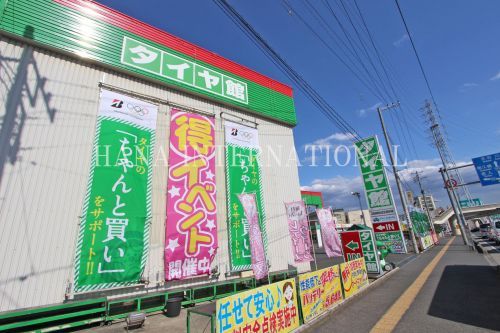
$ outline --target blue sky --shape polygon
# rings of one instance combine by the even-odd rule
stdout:
[[[470,162],[471,158],[500,151],[500,44],[497,39],[500,34],[500,1],[421,0],[417,1],[399,0],[427,74],[447,130],[450,149],[457,162]],[[102,0],[100,2],[285,83],[293,86],[299,125],[294,129],[296,149],[304,166],[299,168],[301,185],[308,189],[324,191],[328,204],[336,207],[355,208],[357,203],[350,194],[350,190],[362,190],[357,166],[305,166],[310,160],[310,153],[304,153],[305,146],[312,143],[349,144],[334,125],[328,121],[309,101],[222,12],[212,1],[174,1],[146,0],[140,1]],[[375,109],[383,100],[373,95],[297,18],[295,12],[287,12],[282,1],[256,1],[232,0],[230,2],[254,27],[362,136],[382,135]],[[358,0],[358,4],[390,74],[403,107],[386,114],[386,121],[394,143],[401,145],[402,157],[410,163],[404,173],[407,187],[417,190],[410,176],[411,172],[421,169],[426,177],[424,184],[446,207],[449,203],[439,181],[437,152],[430,144],[430,139],[420,110],[425,100],[430,97],[396,7],[393,0]],[[313,17],[303,1],[289,0],[291,4],[338,53],[344,52],[341,45],[333,43],[319,21]],[[480,197],[486,202],[500,201],[500,186],[481,187],[475,184],[470,189],[474,197]],[[310,1],[337,33],[342,34],[322,0]],[[337,5],[339,0],[329,0],[340,19],[348,26],[347,17]],[[473,169],[464,169],[465,180],[477,180]],[[344,152],[337,155],[341,163],[347,157]],[[354,11],[353,1],[344,1]],[[320,158],[317,165],[324,164]]]

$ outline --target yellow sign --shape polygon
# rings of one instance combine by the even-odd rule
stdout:
[[[289,279],[243,292],[216,301],[216,309],[217,333],[228,333],[279,332],[288,333],[299,327],[299,320],[296,289],[294,279]]]
[[[434,243],[431,235],[426,235],[428,236],[421,237],[421,243],[424,250],[432,246]]]
[[[350,297],[369,284],[368,279],[368,275],[366,269],[365,262],[364,258],[361,258],[340,264],[341,275],[345,299]]]
[[[299,291],[303,317],[305,322],[308,322],[327,310],[339,304],[343,301],[341,283],[339,270],[339,266],[335,265],[327,268],[312,272],[299,275]]]

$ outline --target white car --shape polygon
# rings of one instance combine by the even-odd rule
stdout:
[[[491,227],[489,223],[485,223],[480,225],[480,237],[483,238],[488,238],[489,236],[489,231]]]
[[[491,223],[491,230],[492,240],[494,240],[497,244],[500,243],[500,220],[498,220],[496,221]]]

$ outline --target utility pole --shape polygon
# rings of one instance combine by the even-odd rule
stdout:
[[[391,104],[384,107],[378,107],[377,110],[381,124],[390,158],[394,175],[405,216],[407,220],[410,235],[413,245],[415,253],[419,254],[419,251],[416,240],[411,219],[402,188],[398,172],[396,168],[394,157],[392,151],[391,146],[382,115],[382,111],[387,110],[399,106],[399,102]]]
[[[360,197],[360,193],[358,192],[351,192],[351,195],[357,196],[359,204],[360,209],[362,214],[361,215],[363,222],[364,225],[367,226],[366,221],[366,219],[363,208],[362,207],[362,203]]]
[[[430,214],[429,208],[427,202],[425,192],[422,186],[420,174],[417,170],[415,173],[415,180],[419,185],[420,190],[423,198],[425,208],[427,215],[431,228],[432,232],[436,235],[436,234],[432,218]]]
[[[461,212],[457,207],[457,205],[456,196],[453,190],[449,185],[451,179],[447,173],[446,169],[440,168],[439,171],[441,174],[445,188],[446,188],[451,204],[458,222],[464,244],[465,245],[471,246],[468,241],[465,231],[465,221]],[[454,234],[456,235],[455,229]]]

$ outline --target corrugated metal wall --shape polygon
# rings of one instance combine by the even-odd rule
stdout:
[[[289,152],[294,148],[292,129],[225,108],[217,104],[86,64],[78,61],[3,39],[0,43],[0,263],[0,311],[61,302],[72,280],[75,240],[88,176],[98,103],[100,81],[109,85],[216,114],[216,144],[224,144],[222,112],[226,115],[236,115],[258,123],[259,137],[263,152],[263,179],[271,271],[286,269],[293,261],[283,202],[301,199],[297,168]],[[150,282],[146,289],[150,291],[196,283],[207,283],[207,277],[165,284],[163,269],[169,124],[169,106],[161,104],[158,119],[156,137],[156,162],[153,172],[153,217],[149,260],[145,274]],[[229,265],[227,237],[224,161],[224,153],[222,145],[217,157],[217,193],[219,240],[219,249],[214,264],[220,267],[222,280]],[[299,271],[309,270],[309,264],[301,264]],[[278,162],[271,151],[280,156]],[[118,295],[126,290],[113,292]]]

